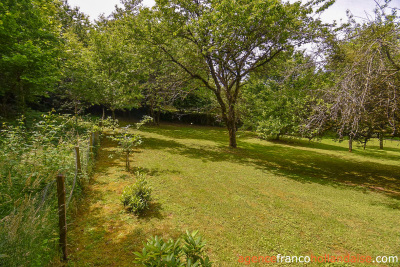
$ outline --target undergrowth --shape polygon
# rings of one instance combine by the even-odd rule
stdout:
[[[13,125],[2,123],[0,137],[0,266],[45,266],[58,254],[57,199],[55,177],[59,172],[65,175],[67,198],[79,195],[82,183],[87,179],[92,165],[88,141],[90,133],[99,129],[92,120],[57,114],[51,112],[41,115],[41,119],[27,122],[26,118],[22,117]],[[79,144],[80,148],[80,156],[82,164],[82,173],[76,178],[75,159],[73,147]]]

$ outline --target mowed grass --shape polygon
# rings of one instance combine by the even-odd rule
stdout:
[[[160,127],[145,127],[139,132],[143,137],[144,145],[133,154],[132,163],[135,169],[146,173],[153,190],[154,199],[151,211],[139,218],[126,213],[118,200],[124,186],[134,182],[134,175],[124,172],[124,157],[118,154],[114,144],[107,142],[100,152],[97,173],[89,191],[90,201],[73,226],[72,265],[132,266],[133,251],[141,250],[143,241],[150,236],[156,234],[166,238],[176,238],[187,230],[198,230],[207,240],[207,251],[215,266],[236,266],[240,256],[313,255],[335,255],[360,254],[375,257],[379,255],[400,255],[399,239],[400,235],[400,149],[397,141],[386,141],[384,150],[379,150],[377,142],[369,143],[365,151],[357,146],[352,154],[347,151],[346,143],[337,143],[327,139],[317,142],[289,139],[278,142],[263,141],[246,132],[239,135],[237,149],[228,149],[227,144],[227,131],[221,128],[174,125],[164,125]],[[108,158],[108,154],[114,155],[113,159]]]

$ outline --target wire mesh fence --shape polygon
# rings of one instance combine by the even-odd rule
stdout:
[[[61,226],[59,219],[59,207],[56,178],[59,173],[64,177],[65,197],[64,207],[67,211],[76,196],[80,194],[83,184],[87,182],[94,164],[95,155],[100,139],[99,132],[94,132],[79,138],[78,146],[65,145],[60,143],[53,146],[55,151],[38,147],[15,152],[3,153],[0,164],[2,172],[0,183],[0,266],[43,266],[43,264],[52,262],[59,252],[60,241],[59,237]],[[7,171],[6,166],[14,166]],[[66,220],[71,217],[67,213]],[[8,164],[7,160],[15,165]],[[63,256],[66,260],[66,252]],[[67,225],[65,221],[65,231]]]

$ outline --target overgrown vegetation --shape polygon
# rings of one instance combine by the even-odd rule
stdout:
[[[58,252],[57,201],[55,183],[55,178],[58,173],[64,174],[66,178],[67,199],[80,194],[82,183],[86,182],[93,163],[90,159],[88,143],[90,134],[95,126],[93,121],[65,115],[58,115],[52,112],[41,115],[37,118],[28,120],[24,117],[19,118],[15,125],[4,123],[1,129],[0,140],[0,249],[0,264],[6,266],[42,266],[48,264]],[[76,178],[75,159],[73,149],[78,143],[80,147],[82,167],[82,173]]]

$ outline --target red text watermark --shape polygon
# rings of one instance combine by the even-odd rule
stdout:
[[[362,255],[358,254],[353,255],[349,254],[337,256],[328,254],[322,255],[296,256],[291,256],[278,254],[273,256],[238,256],[238,262],[243,264],[248,265],[252,263],[368,263],[372,264],[377,263],[398,263],[399,261],[398,256],[380,256],[374,257],[366,255]]]

